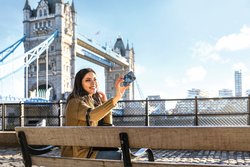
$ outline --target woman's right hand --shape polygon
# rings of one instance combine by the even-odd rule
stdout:
[[[116,80],[115,84],[116,92],[114,99],[118,101],[115,102],[117,102],[121,99],[123,95],[126,90],[127,89],[131,86],[130,85],[126,86],[121,86],[121,83],[124,82],[123,76],[121,76]]]

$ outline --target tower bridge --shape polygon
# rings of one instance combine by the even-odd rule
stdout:
[[[5,76],[0,76],[0,80],[4,82],[4,78],[9,76],[21,69],[24,69],[24,93],[26,98],[35,97],[46,97],[49,91],[49,100],[58,100],[65,99],[72,89],[74,80],[76,56],[86,60],[104,68],[105,76],[106,94],[109,99],[114,93],[114,82],[121,73],[123,74],[134,70],[134,49],[129,47],[129,45],[125,48],[122,38],[118,37],[116,42],[113,48],[110,48],[98,45],[88,38],[77,36],[76,31],[76,12],[74,2],[73,0],[71,4],[63,2],[65,0],[39,0],[37,7],[33,10],[29,4],[29,0],[26,0],[23,9],[23,23],[25,38],[21,41],[24,45],[23,64],[15,70],[10,71]],[[125,92],[123,99],[134,99],[134,85],[133,83],[129,90]],[[0,56],[1,62],[8,61],[12,55],[11,56],[12,50],[4,55]],[[10,48],[15,51],[17,46],[13,44]],[[1,52],[2,54],[6,49]]]

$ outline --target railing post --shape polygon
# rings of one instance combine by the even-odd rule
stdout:
[[[6,130],[5,129],[5,105],[3,103],[2,110],[2,131]]]
[[[62,100],[59,100],[59,122],[60,122],[59,126],[63,126],[63,109]]]
[[[22,102],[20,102],[21,116],[20,115],[21,119],[20,118],[21,122],[21,127],[24,127],[25,123],[24,116],[24,103]]]
[[[198,100],[196,95],[195,98],[195,126],[198,126]]]
[[[248,117],[248,121],[247,122],[249,126],[250,124],[250,94],[248,97],[247,107]]]
[[[149,115],[148,108],[149,110],[148,103],[148,98],[146,98],[145,111],[146,118],[145,119],[145,126],[149,126]]]
[[[0,113],[1,113],[0,118],[2,118],[1,122],[1,126],[2,125],[3,125],[2,121],[3,121],[3,104],[1,104],[0,107]],[[0,131],[3,131],[3,126],[2,126],[1,127]],[[2,111],[2,112],[1,112],[1,111]]]

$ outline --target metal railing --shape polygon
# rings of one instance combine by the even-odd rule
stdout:
[[[119,101],[117,105],[113,110],[113,124],[116,126],[215,126],[250,125],[250,96],[246,97],[211,98],[203,98],[177,99],[141,100]],[[65,118],[65,114],[64,109],[65,105],[65,101],[58,101],[60,102],[46,103],[22,103],[24,102],[16,103],[0,103],[0,131],[9,131],[14,130],[15,126],[37,126],[39,123],[47,126],[63,126]]]

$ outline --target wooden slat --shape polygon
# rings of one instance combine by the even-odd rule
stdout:
[[[111,160],[94,160],[82,158],[73,158],[55,157],[46,157],[38,156],[34,156],[33,155],[32,160],[33,165],[51,167],[123,167],[123,161]]]
[[[86,167],[124,167],[123,165],[123,161],[111,160],[95,160],[87,159],[81,158],[83,159],[77,158],[67,158],[55,157],[57,158],[50,157],[34,156],[33,158],[32,156],[33,165],[43,166],[50,167],[73,167],[77,166]],[[141,162],[137,162],[135,161],[131,163],[133,167],[183,167],[199,167],[197,166],[204,167],[228,167],[228,165],[216,164],[188,164],[180,163],[152,162],[146,162],[148,161]],[[230,167],[244,167],[246,166],[240,165],[230,165]]]
[[[132,166],[135,167],[229,167],[229,165],[213,164],[193,164],[177,163],[170,163],[162,162],[164,163],[158,162],[132,162]],[[247,166],[239,165],[230,165],[230,167],[245,167]]]
[[[24,131],[27,136],[29,144],[50,145],[61,145],[84,146],[99,146],[108,147],[112,146],[116,147],[120,147],[119,133],[124,132],[128,133],[130,147],[135,148],[141,148],[145,147],[155,149],[179,149],[202,150],[221,150],[250,151],[250,126],[244,126],[240,127],[30,127],[16,128],[16,131]]]

